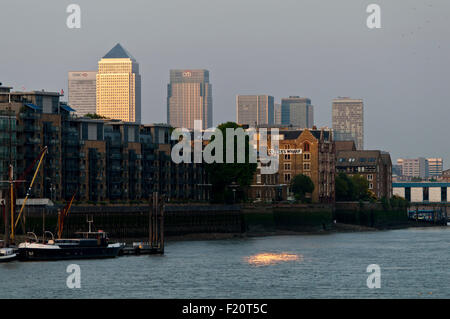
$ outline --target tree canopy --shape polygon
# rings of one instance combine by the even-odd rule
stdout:
[[[351,201],[370,200],[374,199],[374,194],[369,191],[369,183],[366,178],[358,174],[354,175],[350,177],[344,173],[340,173],[336,178],[335,182],[336,200],[339,201]]]
[[[291,189],[295,196],[297,200],[305,201],[307,192],[308,193],[312,193],[313,192],[315,187],[313,182],[310,177],[302,174],[299,174],[294,177],[291,181]]]
[[[84,116],[92,119],[108,119],[107,117],[99,115],[100,114],[94,113],[87,113],[89,114],[85,114]]]
[[[213,202],[233,202],[245,199],[245,190],[251,183],[257,167],[257,163],[250,163],[249,158],[249,153],[250,145],[248,136],[245,137],[245,163],[237,163],[238,152],[237,145],[237,136],[234,137],[234,163],[226,163],[226,128],[232,128],[234,129],[242,127],[234,122],[227,122],[218,126],[218,129],[222,132],[223,138],[223,163],[216,163],[206,164],[207,171],[212,185],[212,191],[211,195]],[[213,135],[211,142],[216,138]]]

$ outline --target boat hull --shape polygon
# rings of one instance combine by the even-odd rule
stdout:
[[[24,261],[54,261],[58,260],[81,259],[91,259],[112,258],[117,257],[119,253],[120,247],[76,247],[72,248],[49,249],[35,248],[19,248],[19,260]]]
[[[0,257],[0,263],[3,263],[13,261],[17,259],[17,255],[15,254],[11,254],[13,255],[1,256]]]

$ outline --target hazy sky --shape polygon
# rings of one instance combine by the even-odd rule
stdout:
[[[0,11],[1,42],[0,47],[0,81],[19,90],[45,89],[52,91],[67,90],[67,71],[72,70],[96,70],[98,60],[119,41],[139,61],[142,78],[142,117],[144,123],[165,122],[169,68],[205,68],[209,70],[213,91],[214,124],[235,119],[235,94],[271,94],[278,101],[290,95],[310,97],[315,107],[315,122],[317,126],[331,126],[331,99],[338,96],[363,97],[365,104],[365,145],[367,149],[381,149],[391,152],[394,161],[397,157],[444,157],[444,167],[450,167],[449,127],[450,75],[450,0],[374,0],[368,1],[352,0],[141,0],[114,1],[110,0],[41,0],[2,0]],[[68,29],[66,25],[66,7],[72,3],[81,5],[81,29]],[[366,7],[373,2],[381,6],[382,29],[368,29]]]

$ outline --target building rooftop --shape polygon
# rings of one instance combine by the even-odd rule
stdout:
[[[118,43],[104,56],[102,57],[105,59],[109,59],[124,58],[128,58],[134,61],[136,61],[134,57],[125,49],[122,47],[120,43]]]

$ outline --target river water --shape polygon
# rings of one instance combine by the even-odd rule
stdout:
[[[81,260],[54,262],[14,262],[0,265],[0,298],[450,298],[450,227],[414,228],[400,230],[314,235],[278,236],[206,241],[186,241],[166,243],[166,254],[162,256],[128,256],[106,260]],[[69,274],[65,271],[69,264],[79,264],[81,271],[81,288],[69,289],[65,283]],[[372,289],[367,288],[367,266],[375,263],[381,268],[381,288]]]

